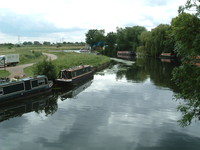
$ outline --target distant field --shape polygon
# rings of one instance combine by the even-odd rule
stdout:
[[[9,54],[11,54],[15,53],[20,54],[20,61],[19,65],[22,64],[26,64],[36,62],[38,62],[45,58],[46,57],[42,55],[42,52],[46,52],[50,50],[75,50],[80,49],[84,47],[84,45],[63,45],[59,47],[55,46],[57,45],[49,46],[43,46],[45,45],[37,46],[19,46],[21,47],[15,46],[12,47],[8,46],[2,46],[1,44],[0,49],[0,55]]]
[[[84,45],[72,45],[68,44],[70,45],[63,45],[59,47],[55,46],[57,45],[47,46],[42,45],[40,46],[19,46],[21,47],[15,46],[12,47],[8,46],[0,46],[0,54],[10,53],[14,53],[24,51],[41,51],[56,50],[76,50],[80,49],[84,47]]]

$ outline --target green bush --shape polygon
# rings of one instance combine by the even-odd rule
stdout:
[[[57,76],[56,68],[54,64],[53,64],[51,60],[44,59],[43,61],[38,63],[34,66],[33,71],[34,75],[45,75],[49,78],[47,79],[54,80],[55,80]]]

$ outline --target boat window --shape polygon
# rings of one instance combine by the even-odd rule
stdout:
[[[25,88],[26,90],[30,90],[31,89],[31,85],[30,80],[28,80],[24,82],[25,84]]]
[[[72,78],[72,76],[71,72],[67,72],[67,78],[70,79]]]
[[[39,87],[41,85],[45,85],[45,79],[39,79],[38,82]]]
[[[38,85],[38,84],[37,80],[33,80],[35,81],[32,81],[32,88],[39,86]]]
[[[77,76],[76,72],[74,72],[73,75],[75,78]]]
[[[45,84],[48,84],[48,80],[49,79],[45,78]]]
[[[68,78],[68,75],[67,77],[68,73],[69,72],[65,71],[63,72],[62,73],[62,78]]]
[[[3,95],[3,88],[0,88],[0,95]]]
[[[21,91],[25,90],[24,89],[24,84],[22,83],[16,83],[18,84],[11,85],[4,87],[4,94],[9,94]]]

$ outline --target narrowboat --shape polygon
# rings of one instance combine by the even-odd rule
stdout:
[[[55,80],[55,84],[62,85],[68,84],[69,85],[77,84],[81,82],[83,82],[88,79],[93,77],[93,70],[91,66],[89,65],[80,65],[82,66],[77,66],[72,68],[66,69],[61,70],[59,74],[59,77]]]
[[[176,58],[176,54],[172,53],[161,53],[160,57],[162,58],[166,58],[171,59],[172,58]]]
[[[117,57],[120,58],[129,60],[133,59],[133,58],[135,55],[136,54],[131,51],[117,51]]]
[[[52,81],[48,81],[48,79],[46,76],[42,75],[39,76],[24,78],[12,81],[8,80],[1,80],[0,83],[0,102],[4,102],[8,100],[22,99],[28,97],[35,96],[33,95],[38,95],[41,93],[47,92],[50,91],[53,85],[53,83]]]

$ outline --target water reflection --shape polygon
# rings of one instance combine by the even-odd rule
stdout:
[[[137,83],[144,82],[148,79],[156,86],[162,88],[166,88],[170,89],[176,93],[175,97],[181,104],[177,108],[182,114],[182,118],[178,121],[181,126],[187,126],[191,124],[193,120],[200,120],[200,91],[199,93],[200,85],[200,68],[196,66],[187,64],[183,65],[179,67],[179,63],[174,60],[170,61],[166,61],[161,60],[161,61],[154,59],[137,59],[132,65],[128,65],[125,63],[119,63],[113,62],[112,64],[113,66],[117,65],[118,70],[116,72],[117,80],[120,80],[124,78],[129,82],[133,82]]]
[[[26,113],[33,112],[33,111],[39,114],[44,112],[45,114],[45,116],[52,115],[57,111],[58,107],[58,102],[57,104],[58,99],[65,100],[68,98],[72,98],[76,96],[87,88],[92,84],[92,79],[90,79],[85,82],[75,86],[72,86],[68,88],[62,88],[55,89],[52,91],[54,92],[49,95],[45,95],[41,97],[37,97],[30,99],[26,99],[18,101],[12,101],[5,103],[0,103],[0,122],[5,121],[3,120],[8,120],[15,117],[19,117]]]
[[[177,122],[181,115],[176,109],[178,105],[177,101],[172,100],[174,92],[170,89],[171,81],[164,73],[170,73],[173,68],[162,62],[155,62],[151,59],[148,63],[144,60],[138,60],[131,63],[115,62],[108,68],[99,73],[94,75],[94,80],[88,82],[84,85],[67,90],[62,89],[54,91],[52,98],[38,105],[40,109],[35,109],[37,113],[26,113],[19,117],[15,117],[9,120],[4,121],[0,123],[1,136],[0,140],[1,146],[1,150],[13,150],[17,149],[24,150],[29,149],[56,150],[64,150],[66,149],[75,150],[79,149],[84,150],[98,150],[102,149],[111,150],[155,150],[162,150],[177,149],[186,150],[190,149],[195,150],[199,149],[200,143],[199,144],[200,136],[199,123],[193,124],[187,128],[181,128]],[[46,106],[52,106],[52,111],[53,115],[46,116],[43,108],[49,108]],[[85,92],[80,92],[82,88]],[[53,110],[57,111],[55,114]],[[165,77],[167,81],[163,79]],[[158,66],[160,63],[161,67]],[[56,104],[51,104],[51,102]]]
[[[187,126],[191,124],[193,120],[200,120],[200,91],[199,93],[200,85],[200,68],[196,66],[188,64],[185,64],[173,70],[173,81],[175,82],[179,89],[179,91],[175,96],[176,99],[181,103],[178,107],[178,109],[183,115],[179,122],[181,126]]]
[[[113,65],[119,65],[118,68],[120,68],[117,72],[117,79],[121,79],[124,77],[130,82],[143,82],[149,78],[156,86],[165,87],[172,89],[175,91],[177,90],[171,80],[172,76],[172,71],[174,67],[180,65],[177,63],[168,63],[164,62],[154,59],[143,59],[138,58],[135,62],[135,63],[130,66],[128,66],[124,63],[119,63],[113,62]]]

